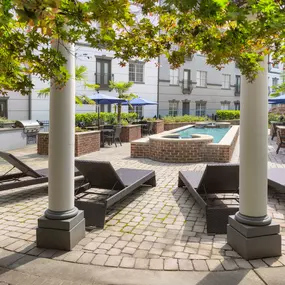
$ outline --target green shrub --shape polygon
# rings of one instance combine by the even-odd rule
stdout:
[[[81,132],[85,132],[88,131],[79,127],[75,127],[75,131],[76,133]]]
[[[16,121],[14,120],[8,120],[8,119],[4,117],[0,117],[0,123],[13,123]]]
[[[240,111],[238,110],[218,110],[216,111],[217,119],[220,120],[232,120],[239,119],[240,117]]]
[[[98,115],[98,114],[94,112],[92,113],[83,113],[75,114],[75,121],[76,125],[80,122],[82,122],[87,126],[93,125],[97,123]],[[116,124],[117,122],[117,115],[116,113],[102,112],[100,114],[100,120],[107,124]],[[124,124],[127,124],[132,122],[137,118],[137,114],[135,113],[122,113],[122,119],[124,120]]]
[[[280,121],[280,117],[283,115],[280,114],[272,113],[268,113],[268,123],[269,125],[271,121]]]
[[[170,116],[165,116],[163,119],[165,123],[185,122],[192,122],[205,121],[209,120],[208,117],[204,117],[188,115],[183,115],[185,116],[174,116],[176,117]]]

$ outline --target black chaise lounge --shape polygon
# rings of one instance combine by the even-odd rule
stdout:
[[[156,186],[155,172],[152,170],[142,170],[123,168],[119,169],[116,171],[109,162],[81,160],[76,160],[75,165],[85,178],[87,183],[76,189],[75,200],[75,206],[80,209],[84,210],[84,214],[86,222],[86,226],[94,226],[103,228],[105,223],[106,210],[111,206],[142,186],[143,185],[147,185]]]
[[[4,159],[4,160],[12,165],[11,169],[2,175],[0,177],[0,191],[5,190],[28,186],[48,182],[48,168],[35,170],[33,169],[11,154],[6,152],[0,152],[0,158]],[[17,169],[21,172],[14,173],[10,173],[13,169]],[[80,172],[75,168],[75,176],[80,175]]]
[[[202,172],[186,171],[180,171],[179,174],[178,187],[186,186],[186,187],[197,202],[206,212],[207,232],[210,233],[225,234],[227,230],[228,216],[235,214],[239,208],[238,192],[239,194],[239,165],[231,164],[219,164],[217,165],[207,165],[206,169]]]

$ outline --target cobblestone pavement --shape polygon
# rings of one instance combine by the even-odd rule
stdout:
[[[35,246],[37,218],[41,216],[47,207],[47,187],[37,188],[33,187],[0,192],[0,247],[10,251],[70,262],[103,266],[114,267],[159,270],[219,271],[265,267],[276,267],[285,265],[285,255],[278,258],[269,258],[261,260],[244,261],[226,242],[226,235],[207,235],[205,217],[204,212],[185,189],[177,187],[178,170],[188,170],[201,171],[206,165],[202,163],[196,164],[170,164],[157,162],[146,159],[130,159],[130,145],[124,143],[122,147],[106,147],[100,151],[81,157],[85,159],[109,160],[115,168],[126,167],[144,169],[152,169],[156,171],[157,187],[153,188],[144,187],[117,205],[108,213],[108,222],[103,230],[94,229],[86,232],[86,237],[70,252],[40,249]],[[285,253],[285,239],[284,234],[285,194],[279,194],[271,191],[269,195],[268,212],[276,222],[280,224],[284,255]],[[34,168],[40,168],[47,167],[47,156],[37,156],[35,146],[11,152]],[[285,164],[285,151],[281,149],[279,156],[275,154],[276,144],[269,139],[268,154],[268,163],[270,168],[275,167],[283,168]],[[10,169],[6,163],[0,160],[0,173]],[[231,162],[238,162],[239,149],[237,145]]]

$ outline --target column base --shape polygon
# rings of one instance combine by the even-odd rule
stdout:
[[[47,219],[44,215],[38,219],[38,228],[36,229],[37,247],[43,248],[65,250],[70,251],[79,241],[85,237],[85,222],[84,215],[83,211],[78,211],[77,215],[69,219],[61,220],[55,220]]]
[[[273,222],[269,225],[265,226],[251,226],[239,223],[234,216],[229,216],[229,223],[227,226],[227,241],[230,246],[240,255],[246,260],[255,259],[278,256],[282,255],[281,248],[281,237],[279,234],[280,230],[280,226]]]

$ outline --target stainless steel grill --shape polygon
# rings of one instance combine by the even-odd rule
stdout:
[[[37,121],[31,120],[23,120],[19,121],[16,121],[15,123],[15,127],[22,128],[23,128],[23,133],[26,134],[27,138],[27,144],[35,144],[37,141],[37,134],[39,133],[40,129],[40,125]]]

